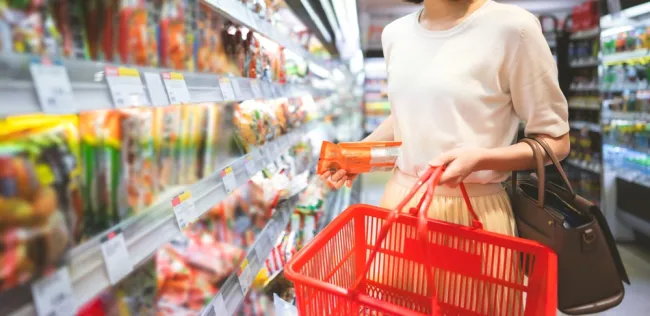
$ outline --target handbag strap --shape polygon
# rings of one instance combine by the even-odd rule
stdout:
[[[560,175],[564,183],[567,190],[573,198],[577,195],[576,194],[569,182],[568,178],[561,165],[559,161],[549,145],[544,139],[539,137],[534,136],[532,137],[526,137],[535,141],[543,148],[546,153],[550,158],[553,164]]]
[[[523,138],[519,141],[526,143],[533,151],[533,157],[535,161],[535,167],[538,180],[538,204],[540,208],[544,208],[545,188],[546,180],[545,171],[544,156],[538,146],[538,142],[535,141],[529,138]],[[516,192],[517,186],[517,172],[513,170],[512,177],[512,193]]]

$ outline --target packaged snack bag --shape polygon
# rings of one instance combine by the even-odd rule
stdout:
[[[152,65],[152,60],[150,60],[150,50],[152,49],[150,41],[153,37],[148,33],[151,31],[148,19],[147,4],[145,0],[120,0],[118,16],[118,39],[116,43],[117,54],[120,63],[144,66]]]
[[[44,34],[43,29],[43,17],[42,12],[44,1],[40,0],[10,1],[3,0],[0,3],[0,52],[8,53],[12,52],[15,53],[40,54],[44,52],[43,38]]]
[[[114,223],[118,223],[149,205],[153,202],[155,187],[154,179],[156,175],[155,170],[155,160],[153,140],[151,130],[153,117],[150,109],[139,108],[135,109],[112,111],[108,112],[105,123],[105,129],[106,137],[105,144],[109,160],[110,177],[109,182],[111,214]]]
[[[367,142],[345,143],[334,144],[330,142],[324,141],[322,145],[317,170],[319,174],[329,171],[335,172],[340,169],[344,169],[349,174],[357,174],[375,171],[387,171],[393,169],[397,158],[400,153],[401,142]]]
[[[72,32],[70,28],[70,21],[69,17],[70,9],[70,0],[54,0],[49,2],[45,11],[44,30],[44,43],[47,54],[54,57],[71,57],[73,45],[72,36]]]
[[[109,162],[108,157],[105,153],[104,138],[104,124],[108,111],[92,111],[79,113],[79,130],[81,138],[80,151],[83,179],[83,193],[84,209],[86,212],[84,225],[87,235],[93,235],[106,229],[111,226],[111,221],[109,207],[110,201],[109,178]]]
[[[202,132],[201,145],[199,151],[199,173],[201,178],[211,175],[212,173],[216,171],[216,166],[218,153],[217,149],[219,136],[219,132],[220,108],[218,104],[204,104],[204,124]]]
[[[185,69],[187,60],[187,50],[185,20],[185,8],[183,0],[163,0],[161,14],[159,38],[160,65],[163,67],[179,70]]]
[[[154,146],[157,165],[157,170],[159,191],[166,189],[179,183],[178,178],[179,175],[181,146],[180,142],[181,126],[181,106],[169,106],[154,109],[154,126],[153,130],[154,136]]]
[[[191,184],[198,181],[198,159],[201,134],[201,130],[203,126],[204,112],[204,107],[199,105],[184,105],[182,108],[182,117],[183,115],[181,134],[181,164],[179,180],[181,184]]]

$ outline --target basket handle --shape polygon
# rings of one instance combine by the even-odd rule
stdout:
[[[459,186],[463,199],[472,218],[471,221],[471,227],[475,229],[483,229],[483,225],[480,220],[473,208],[468,194],[465,185],[461,182]],[[433,190],[430,192],[427,188],[427,191],[420,201],[416,208],[411,208],[409,211],[410,214],[415,216],[420,212],[421,214],[422,210],[421,206],[425,199],[425,197],[433,198],[435,187],[439,186],[439,180],[435,181],[431,181],[431,185]],[[444,166],[439,168],[444,170]],[[430,167],[430,169],[435,169],[435,167]],[[435,180],[435,177],[430,177],[434,180]],[[426,213],[427,208],[423,211]]]
[[[412,200],[415,195],[423,185],[427,184],[427,189],[420,200],[416,208],[413,208],[408,212],[413,215],[418,215],[418,237],[422,243],[426,261],[429,261],[426,245],[428,241],[428,234],[427,223],[428,221],[427,212],[432,202],[435,189],[439,184],[442,174],[445,169],[444,165],[439,167],[431,167],[426,170],[406,196],[388,216],[381,230],[364,268],[358,275],[349,292],[353,295],[357,295],[357,289],[364,278],[378,252],[381,245],[387,235],[390,228],[400,215],[400,211],[404,208],[407,203]],[[474,210],[472,206],[464,184],[462,182],[459,186],[464,200],[472,217],[472,221],[471,226],[475,229],[482,229],[483,226]],[[434,287],[432,298],[432,315],[438,315],[438,308],[437,295]],[[431,269],[427,269],[427,275],[428,283],[433,287],[434,281]]]

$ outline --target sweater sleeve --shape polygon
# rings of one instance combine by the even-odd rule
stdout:
[[[521,24],[518,44],[510,65],[509,78],[510,92],[514,109],[519,118],[525,122],[525,134],[543,134],[553,137],[559,137],[569,132],[568,115],[568,106],[567,101],[559,86],[557,66],[549,47],[543,35],[540,23],[533,15],[527,15]]]

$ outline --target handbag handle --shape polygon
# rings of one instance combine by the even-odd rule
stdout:
[[[544,208],[545,186],[545,167],[543,155],[537,145],[538,143],[531,139],[527,138],[522,138],[520,141],[529,145],[533,152],[533,158],[534,158],[536,167],[535,168],[538,180],[538,194],[537,198],[539,208]],[[517,190],[517,171],[512,171],[512,180],[511,184],[513,193]]]
[[[563,169],[561,165],[559,160],[551,148],[548,144],[543,138],[537,137],[529,137],[538,143],[543,149],[550,158],[553,164],[560,175],[564,183],[565,187],[570,194],[573,199],[576,195],[576,194],[571,185],[566,174]]]
[[[439,184],[442,175],[446,166],[428,168],[405,197],[395,208],[389,215],[382,227],[364,268],[358,275],[351,288],[349,293],[356,294],[358,287],[363,280],[381,246],[387,235],[390,228],[400,215],[400,212],[415,195],[423,185],[427,184],[427,189],[421,198],[416,208],[412,208],[408,213],[418,212],[418,225],[417,234],[423,246],[423,250],[425,255],[425,262],[429,262],[426,247],[428,240],[428,232],[427,225],[428,221],[427,212],[432,202],[435,189]],[[464,200],[472,217],[472,228],[482,230],[483,226],[473,208],[465,187],[462,182],[459,186]],[[432,315],[438,314],[438,304],[436,298],[435,288],[433,288],[432,303]],[[428,284],[433,286],[434,282],[432,270],[427,268],[427,274]]]

